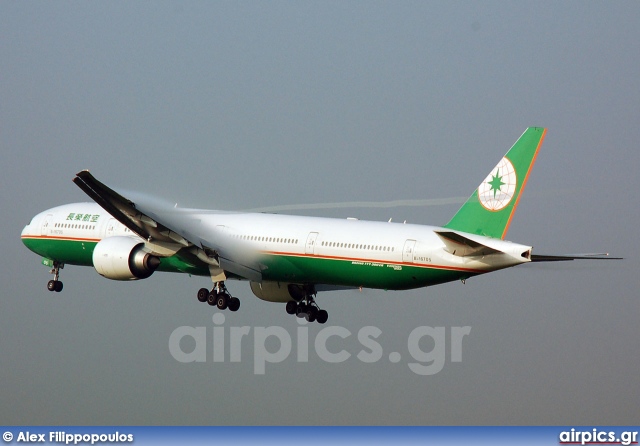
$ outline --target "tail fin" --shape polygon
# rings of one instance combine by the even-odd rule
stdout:
[[[518,204],[521,194],[525,187],[528,177],[546,133],[546,128],[529,127],[521,136],[493,170],[489,174],[467,201],[444,227],[450,229],[486,236],[503,239],[509,227],[510,222]]]

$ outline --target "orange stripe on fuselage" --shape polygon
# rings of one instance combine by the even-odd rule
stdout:
[[[20,239],[40,239],[38,240],[46,239],[64,241],[68,241],[91,242],[98,242],[102,239],[94,239],[86,238],[72,237],[58,236],[36,235],[23,235]]]
[[[406,262],[401,262],[390,260],[386,260],[368,259],[348,257],[308,254],[284,252],[268,251],[262,251],[262,254],[282,256],[297,257],[323,259],[333,260],[352,261],[386,264],[432,269],[436,269],[477,273],[485,273],[489,270],[484,270],[451,266],[428,264],[421,264]]]

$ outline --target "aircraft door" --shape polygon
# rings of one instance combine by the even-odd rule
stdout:
[[[314,254],[316,240],[318,236],[318,232],[310,232],[308,236],[306,243],[305,252],[305,254]]]
[[[50,232],[50,228],[53,218],[53,214],[47,214],[44,219],[41,226],[41,235],[48,235]]]
[[[113,218],[108,221],[106,231],[106,237],[110,237],[114,235],[115,235],[116,230],[118,222],[115,218]]]
[[[416,240],[406,240],[403,250],[403,262],[412,263],[414,262],[414,254],[416,242]]]

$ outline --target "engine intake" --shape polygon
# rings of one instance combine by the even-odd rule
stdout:
[[[92,258],[94,267],[98,273],[104,277],[114,280],[133,280],[144,279],[150,277],[160,264],[160,259],[144,251],[144,243],[137,239],[124,236],[116,236],[103,239],[95,246]]]

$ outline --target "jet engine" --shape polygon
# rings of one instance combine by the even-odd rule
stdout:
[[[92,258],[94,267],[97,272],[104,277],[114,280],[133,280],[142,279],[150,277],[160,264],[160,259],[144,251],[144,243],[137,239],[131,237],[121,236],[114,236],[103,239],[95,246]]]

